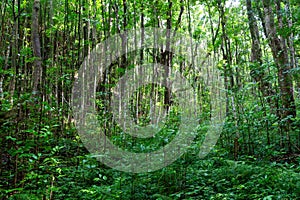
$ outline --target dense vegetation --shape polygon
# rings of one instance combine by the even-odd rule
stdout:
[[[300,6],[298,0],[243,0],[239,1],[219,0],[156,0],[152,1],[144,0],[135,1],[121,0],[1,0],[0,6],[0,199],[297,199],[300,195],[300,69],[299,65],[300,49]],[[99,162],[88,152],[76,128],[72,111],[72,88],[84,59],[91,54],[96,45],[115,35],[128,30],[138,30],[148,27],[167,29],[190,36],[196,41],[194,53],[202,54],[208,67],[219,71],[223,79],[226,106],[225,111],[226,119],[218,142],[205,158],[199,159],[199,145],[207,132],[211,115],[211,93],[195,69],[196,61],[191,63],[166,49],[143,49],[122,55],[102,74],[104,78],[98,83],[96,104],[99,122],[113,143],[131,152],[151,152],[169,143],[177,132],[181,120],[176,95],[166,87],[150,84],[139,88],[131,97],[131,117],[138,126],[145,126],[151,122],[150,111],[152,107],[148,100],[157,101],[158,108],[169,110],[169,117],[163,127],[155,138],[145,139],[123,136],[122,127],[113,122],[110,107],[113,88],[125,72],[141,63],[159,63],[165,66],[166,71],[179,70],[193,86],[197,102],[200,106],[199,125],[195,141],[184,155],[173,163],[159,170],[147,173],[131,173],[118,171]],[[122,37],[122,47],[127,53],[126,37]],[[166,34],[166,45],[174,35]]]

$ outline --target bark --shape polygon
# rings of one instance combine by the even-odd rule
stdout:
[[[164,104],[166,107],[167,113],[169,110],[171,99],[171,90],[170,90],[168,81],[169,73],[172,62],[172,53],[170,47],[171,38],[170,31],[172,28],[172,2],[169,0],[168,1],[169,6],[168,10],[167,27],[166,44],[166,48],[164,52],[163,51],[161,56],[162,58],[162,64],[164,65],[165,71],[165,79],[164,83],[166,88],[165,89],[164,100]]]
[[[34,2],[32,16],[32,37],[33,53],[35,58],[33,76],[33,93],[37,93],[38,92],[38,88],[41,77],[42,66],[41,47],[39,33],[39,18],[40,4],[40,0],[35,0]]]
[[[290,57],[290,61],[292,68],[296,69],[298,66],[298,60],[296,54],[294,43],[295,37],[293,32],[292,31],[288,38],[288,45]],[[289,1],[287,0],[286,3],[285,7],[285,11],[287,14],[287,21],[288,27],[291,31],[293,27],[293,19],[292,15]],[[299,74],[295,74],[296,88],[297,86],[299,97],[297,98],[300,98],[300,76]]]
[[[266,32],[270,47],[271,47],[272,54],[278,69],[278,79],[282,104],[281,113],[280,111],[281,119],[287,119],[287,126],[291,122],[290,117],[296,117],[296,110],[294,98],[293,89],[292,78],[289,72],[291,65],[289,61],[288,51],[287,50],[285,40],[281,35],[280,39],[277,35],[277,29],[275,25],[274,12],[271,0],[263,0],[264,15],[264,19],[266,28]],[[279,24],[279,28],[282,28],[282,20],[280,12],[280,2],[279,0],[276,2],[277,8],[277,15]]]
[[[265,74],[264,69],[260,66],[262,66],[262,52],[261,48],[259,31],[257,23],[254,16],[251,0],[247,0],[246,2],[247,6],[247,10],[248,20],[250,31],[252,43],[251,54],[251,61],[253,64],[253,69],[251,69],[251,75],[254,80],[259,84],[259,88],[264,97],[268,97],[273,94],[271,86],[268,82],[264,80]],[[270,98],[267,98],[267,99],[270,104]]]
[[[4,42],[5,40],[5,31],[4,33],[5,27],[5,21],[7,2],[5,1],[3,1],[1,5],[1,9],[0,11],[2,15],[1,19],[0,17],[1,23],[0,22],[1,26],[0,45],[0,52],[3,57],[5,57],[4,65],[3,69],[6,70],[7,66],[8,57],[9,55],[9,50],[6,57],[5,53],[6,52],[5,48],[6,46]],[[0,100],[2,100],[4,96],[3,95],[3,88],[4,74],[1,73],[0,76]],[[10,50],[10,47],[7,48]],[[1,106],[1,102],[0,104]]]

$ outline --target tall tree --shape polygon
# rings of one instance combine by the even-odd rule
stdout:
[[[33,80],[33,91],[35,94],[38,90],[38,86],[41,78],[42,68],[42,67],[41,46],[39,32],[39,18],[40,4],[40,0],[35,0],[33,5],[32,18],[32,29],[31,27],[32,33],[32,42],[34,55],[35,59],[34,63]]]
[[[265,78],[265,73],[262,60],[262,52],[258,25],[254,15],[254,10],[252,6],[252,1],[250,0],[246,0],[247,10],[248,20],[251,38],[252,42],[251,55],[252,69],[251,74],[253,79],[259,84],[259,88],[264,97],[266,97],[269,103],[270,103],[271,97],[270,99],[270,95],[272,95],[272,86]]]
[[[278,34],[278,31],[283,31],[281,3],[284,3],[280,0],[263,0],[263,14],[266,34],[272,53],[274,59],[278,70],[278,80],[280,91],[280,95],[282,103],[281,118],[287,120],[288,124],[291,122],[290,118],[294,118],[296,115],[296,110],[293,90],[293,86],[292,77],[290,73],[291,65],[289,58],[288,50],[286,44],[286,40],[284,36]],[[277,18],[279,26],[280,27],[276,27],[274,13],[277,13]],[[276,6],[275,9],[274,2]]]

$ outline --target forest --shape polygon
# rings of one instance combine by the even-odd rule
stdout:
[[[280,199],[299,199],[300,192],[300,4],[298,0],[70,0],[1,0],[0,6],[0,199],[18,200],[125,199],[165,200],[178,199],[261,199],[265,200]]]

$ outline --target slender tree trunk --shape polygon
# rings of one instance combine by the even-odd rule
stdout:
[[[33,76],[33,91],[34,93],[38,92],[38,88],[41,76],[42,66],[41,47],[39,33],[39,18],[40,4],[40,0],[35,0],[34,2],[32,16],[32,40],[33,50],[35,58]]]
[[[168,0],[168,6],[169,4],[168,10],[167,27],[166,44],[166,48],[162,53],[161,57],[162,59],[162,63],[164,66],[164,77],[165,75],[164,83],[166,88],[165,89],[164,100],[164,104],[166,108],[166,109],[168,113],[170,105],[171,97],[171,90],[170,90],[168,81],[169,73],[171,67],[172,61],[172,53],[170,48],[171,36],[172,20],[172,8],[173,2],[172,4],[171,0]]]
[[[298,60],[296,56],[294,44],[295,37],[293,32],[289,35],[288,40],[288,45],[290,57],[290,62],[293,69],[294,67],[294,69],[298,67]],[[285,11],[286,14],[287,12],[287,20],[288,28],[291,29],[292,29],[293,25],[293,17],[291,11],[289,0],[286,0]],[[299,74],[295,74],[296,88],[297,86],[298,94],[299,94],[298,98],[300,98],[300,76]]]
[[[4,40],[5,42],[5,32],[4,34],[5,28],[5,18],[6,14],[7,0],[3,1],[2,0],[1,7],[1,11],[0,9],[1,15],[2,15],[0,19],[1,21],[0,25],[2,30],[0,34],[1,34],[0,37],[0,55],[3,56],[4,60],[4,65],[3,69],[6,70],[7,66],[7,59],[8,61],[6,54],[6,46]],[[4,74],[1,73],[0,76],[0,101],[2,100],[4,96],[3,93],[3,88]],[[1,102],[0,104],[1,106]]]
[[[231,51],[231,43],[226,30],[227,22],[225,14],[225,5],[220,2],[219,0],[218,5],[220,15],[220,19],[222,31],[222,42],[221,47],[223,59],[225,62],[223,66],[224,66],[224,71],[225,75],[224,79],[225,83],[225,90],[227,91],[226,96],[226,115],[230,114],[229,113],[229,110],[230,100],[228,92],[233,90],[235,85],[234,81],[234,77],[232,67],[232,60],[233,62]],[[236,113],[238,109],[235,105],[235,99],[233,94],[231,100],[231,104],[233,111],[233,115],[235,123],[235,134],[233,143],[234,149],[234,158],[236,159],[238,158],[239,150],[239,141],[240,135],[238,127],[238,117]]]
[[[270,83],[264,80],[265,74],[264,69],[262,66],[262,52],[261,48],[259,32],[257,23],[254,16],[254,9],[253,11],[251,0],[246,0],[247,6],[247,12],[249,23],[250,32],[252,41],[251,56],[252,67],[251,72],[252,77],[257,83],[258,81],[260,92],[264,95],[262,96],[267,97],[268,103],[270,103],[271,102],[269,96],[272,95],[272,89]]]

